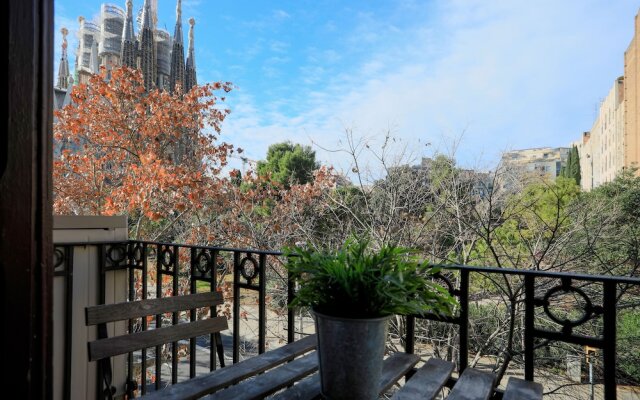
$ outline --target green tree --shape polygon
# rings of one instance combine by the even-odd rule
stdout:
[[[579,156],[578,152],[577,147],[573,146],[569,153],[567,161],[566,166],[561,169],[560,175],[566,178],[573,178],[579,187],[581,181],[580,164]]]
[[[598,274],[608,274],[637,276],[640,272],[640,178],[635,176],[633,170],[622,171],[612,182],[605,183],[590,192],[583,194],[580,203],[576,205],[573,218],[581,221],[581,229],[577,231],[573,241],[576,247],[573,252],[587,254],[581,263],[586,272]]]
[[[485,227],[485,231],[478,231],[481,238],[478,244],[481,257],[477,262],[481,265],[492,264],[504,267],[517,268],[552,269],[563,264],[566,244],[574,233],[575,227],[571,217],[573,209],[570,207],[579,196],[580,190],[573,179],[559,177],[553,182],[547,180],[530,182],[521,191],[509,195],[499,207],[495,215],[488,216],[480,224]]]
[[[271,175],[272,180],[280,183],[288,188],[293,184],[303,184],[312,182],[313,178],[313,172],[320,167],[315,158],[315,152],[308,146],[303,146],[299,144],[294,144],[290,142],[284,142],[271,145],[268,150],[266,160],[258,162],[257,167],[258,174],[261,176]]]

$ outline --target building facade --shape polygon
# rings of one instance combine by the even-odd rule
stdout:
[[[590,131],[583,133],[582,139],[572,144],[577,147],[580,158],[581,186],[583,190],[590,190],[604,183],[612,181],[620,171],[628,165],[625,160],[625,135],[625,111],[626,107],[625,94],[626,79],[620,76],[614,83],[605,100],[600,104],[597,116]]]
[[[63,99],[70,88],[69,81],[86,85],[93,74],[99,73],[101,67],[105,67],[108,71],[115,66],[124,65],[142,70],[146,90],[154,88],[173,92],[178,86],[187,90],[197,83],[195,62],[194,33],[195,19],[190,19],[188,56],[185,60],[182,26],[181,0],[177,0],[175,29],[173,37],[167,31],[157,28],[157,2],[153,0],[145,0],[137,18],[138,35],[135,31],[132,0],[126,0],[126,10],[112,4],[102,4],[99,21],[95,22],[88,21],[83,17],[79,17],[78,46],[76,50],[75,77],[72,78],[67,59],[67,41],[63,39],[63,55],[58,73],[58,79],[54,89],[55,97],[61,99],[55,103],[55,109],[63,106]],[[66,36],[68,32],[65,28],[62,36]]]
[[[581,185],[583,190],[590,190],[604,183],[612,181],[621,171],[628,169],[636,169],[636,175],[640,175],[640,116],[640,51],[639,47],[640,29],[638,15],[635,15],[634,36],[624,54],[624,75],[615,80],[605,100],[601,102],[597,115],[590,132],[584,132],[582,138],[573,144],[578,148],[582,178]]]
[[[536,174],[542,176],[546,176],[553,181],[559,176],[562,167],[566,166],[567,159],[569,154],[570,148],[566,147],[550,148],[552,147],[541,147],[528,149],[516,150],[503,153],[501,160],[502,169],[515,171],[521,173]]]
[[[639,48],[640,32],[639,18],[636,14],[635,19],[634,35],[624,55],[624,135],[624,168],[640,167],[640,98],[639,100],[640,92],[640,58]]]

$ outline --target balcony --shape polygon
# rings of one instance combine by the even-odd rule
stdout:
[[[145,349],[114,358],[111,384],[118,394],[145,394],[276,348],[314,333],[313,319],[305,312],[286,308],[295,294],[295,282],[289,279],[283,265],[282,252],[126,240],[126,221],[122,218],[106,230],[94,224],[95,231],[81,230],[82,241],[72,241],[79,236],[59,231],[54,246],[55,285],[54,308],[54,344],[55,398],[102,398],[100,364],[87,362],[86,342],[96,337],[95,328],[85,327],[84,306],[213,291],[222,292],[226,304],[216,312],[229,318],[231,328],[219,337],[212,335]],[[453,361],[459,373],[467,367],[495,372],[504,389],[509,375],[542,383],[549,398],[590,398],[592,389],[595,398],[637,398],[640,394],[633,366],[639,356],[632,350],[640,348],[638,329],[631,318],[640,312],[640,278],[598,276],[453,265],[442,267],[438,279],[460,302],[455,317],[444,319],[434,316],[393,317],[386,352],[403,352]],[[143,331],[211,316],[209,309],[194,309],[187,312],[137,319],[109,327],[108,334]],[[499,399],[502,393],[499,389],[493,397]],[[456,384],[452,378],[447,386]]]

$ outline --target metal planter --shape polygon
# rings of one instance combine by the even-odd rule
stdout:
[[[332,400],[349,399],[378,399],[379,385],[389,320],[391,316],[368,319],[356,319],[342,318],[325,315],[314,311],[316,330],[318,337],[318,348],[319,366],[321,381],[321,390],[323,398]]]

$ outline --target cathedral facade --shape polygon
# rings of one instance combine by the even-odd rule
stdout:
[[[99,73],[101,67],[105,67],[108,71],[115,66],[124,65],[139,69],[142,73],[146,90],[156,88],[173,92],[179,87],[187,91],[197,83],[194,44],[194,33],[195,19],[189,19],[189,40],[186,61],[185,57],[182,24],[181,0],[177,0],[176,13],[176,21],[173,36],[165,30],[157,28],[157,0],[145,0],[134,25],[133,0],[126,0],[126,10],[112,4],[102,4],[98,23],[88,21],[79,16],[79,36],[74,73],[72,77],[69,66],[66,37],[69,31],[64,27],[61,31],[63,37],[62,52],[57,80],[54,89],[54,108],[60,108],[69,102],[69,94],[73,83],[87,83],[92,74]]]

